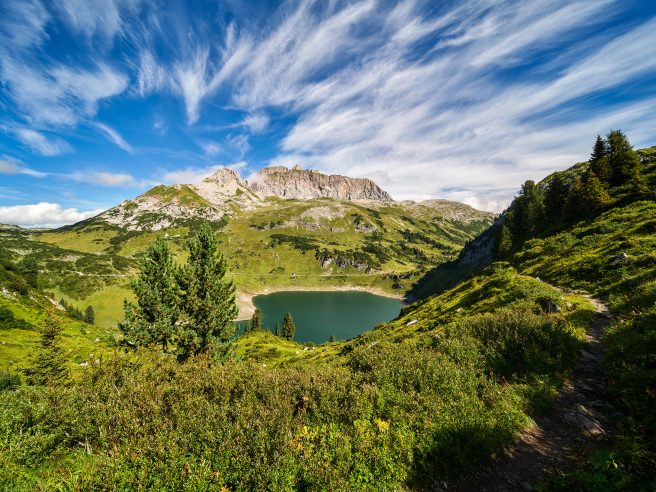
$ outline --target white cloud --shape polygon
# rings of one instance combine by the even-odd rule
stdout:
[[[108,139],[114,143],[119,147],[129,153],[134,153],[134,150],[130,144],[128,144],[118,132],[109,126],[99,122],[95,122],[94,126],[100,130]]]
[[[137,83],[136,92],[143,97],[153,93],[158,92],[168,87],[169,80],[165,70],[161,67],[155,59],[152,53],[145,51],[139,55],[139,64],[137,78]]]
[[[80,221],[98,214],[103,210],[81,211],[75,208],[63,208],[60,204],[47,202],[41,202],[36,204],[7,206],[0,206],[0,223],[15,224],[25,226],[52,226],[68,224]]]
[[[241,125],[248,129],[254,133],[259,133],[266,129],[268,125],[270,120],[267,114],[261,111],[249,114],[243,119]]]
[[[227,165],[215,165],[204,167],[191,167],[170,171],[163,171],[161,178],[162,182],[169,184],[193,184],[201,182],[204,179],[216,173],[219,169],[226,168],[238,171],[245,168],[248,165],[243,160],[235,163]]]
[[[91,172],[78,172],[67,174],[60,174],[62,178],[94,185],[110,187],[122,187],[141,188],[151,184],[149,181],[139,180],[130,174],[124,173],[100,172],[93,171]]]
[[[203,149],[204,153],[209,156],[214,156],[218,154],[223,150],[221,145],[215,142],[209,141],[201,141],[197,143]]]
[[[38,153],[45,156],[54,156],[73,151],[72,147],[66,142],[59,138],[48,138],[41,133],[31,129],[18,127],[13,130],[16,136],[33,150]]]
[[[23,174],[35,177],[43,177],[47,176],[47,173],[40,172],[26,167],[21,163],[13,159],[9,158],[0,158],[0,174],[9,174],[7,175]]]

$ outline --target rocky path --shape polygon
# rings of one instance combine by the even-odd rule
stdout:
[[[567,467],[579,452],[595,441],[606,437],[605,404],[603,399],[604,389],[602,369],[603,348],[601,342],[601,335],[610,321],[608,310],[603,303],[586,295],[595,307],[596,311],[587,334],[588,346],[581,351],[579,362],[571,377],[563,386],[557,395],[549,413],[535,418],[535,423],[519,435],[515,446],[492,464],[457,482],[437,484],[434,490],[479,491],[529,491],[553,471]]]

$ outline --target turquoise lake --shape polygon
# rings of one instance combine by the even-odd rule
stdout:
[[[282,326],[282,320],[286,312],[291,312],[296,326],[295,340],[301,342],[325,343],[333,334],[337,340],[349,339],[371,329],[379,323],[389,321],[397,317],[402,306],[402,302],[396,299],[359,291],[288,291],[255,296],[252,303],[263,312],[263,325],[273,331],[277,320]]]

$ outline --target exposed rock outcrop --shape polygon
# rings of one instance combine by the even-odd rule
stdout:
[[[392,201],[392,197],[371,180],[366,178],[354,178],[338,175],[327,175],[315,170],[304,170],[297,166],[292,169],[281,166],[264,168],[252,178],[249,183],[252,190],[261,196],[275,196],[288,199],[308,199],[326,197],[342,200],[363,200]]]

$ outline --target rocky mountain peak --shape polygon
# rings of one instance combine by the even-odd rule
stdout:
[[[344,200],[362,200],[393,201],[392,197],[371,180],[366,178],[354,178],[338,175],[327,175],[315,170],[302,169],[298,164],[291,169],[284,166],[277,166],[265,168],[260,171],[250,180],[249,185],[254,192],[261,196],[276,196],[288,199],[309,199],[326,197]]]

